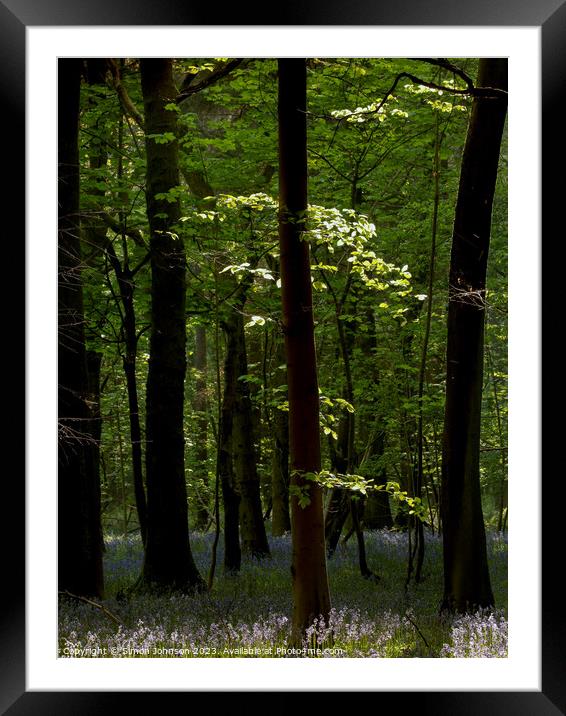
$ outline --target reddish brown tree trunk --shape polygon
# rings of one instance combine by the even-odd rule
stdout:
[[[304,59],[279,59],[279,137],[280,241],[283,321],[288,371],[289,403],[289,432],[291,483],[295,488],[307,487],[310,500],[306,507],[301,507],[296,494],[291,497],[293,607],[293,641],[301,643],[305,630],[318,615],[328,618],[330,601],[326,564],[322,491],[320,487],[304,478],[302,474],[319,472],[321,467],[319,424],[319,401],[310,273],[309,245],[302,235],[305,228],[307,201],[306,63]]]

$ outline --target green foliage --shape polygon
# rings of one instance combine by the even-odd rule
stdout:
[[[316,472],[296,471],[291,472],[291,477],[300,482],[290,484],[290,495],[297,497],[300,506],[304,508],[310,504],[310,484],[314,483],[319,486],[330,490],[335,488],[339,488],[350,492],[353,498],[361,496],[365,497],[371,492],[386,492],[396,501],[407,505],[409,514],[414,515],[422,520],[426,520],[426,510],[421,498],[409,496],[407,490],[401,490],[399,483],[395,481],[388,481],[383,484],[378,484],[358,474],[349,474],[333,473],[327,470]]]
[[[388,492],[394,505],[404,504],[402,493],[412,497],[408,477],[416,461],[414,434],[419,413],[423,415],[425,490],[422,504],[435,512],[440,470],[440,444],[443,427],[447,290],[452,224],[471,98],[401,81],[384,104],[381,103],[400,71],[449,87],[464,88],[460,79],[417,60],[366,58],[311,58],[308,63],[308,149],[310,204],[307,217],[287,217],[304,223],[303,239],[309,242],[321,404],[320,419],[324,468],[329,468],[343,420],[352,415],[355,423],[354,451],[359,463],[355,470],[367,483],[384,478],[401,486]],[[111,251],[131,275],[138,338],[136,371],[142,422],[149,351],[150,270],[145,189],[145,138],[158,143],[179,142],[181,173],[178,186],[155,198],[166,203],[180,202],[182,219],[171,231],[184,243],[187,256],[187,323],[190,359],[195,325],[205,325],[208,337],[208,475],[213,477],[216,442],[215,325],[232,312],[235,293],[244,282],[250,283],[243,312],[247,339],[254,352],[247,375],[258,420],[257,446],[264,484],[269,495],[272,416],[288,408],[280,348],[282,344],[278,234],[277,65],[274,59],[246,60],[223,79],[167,109],[178,114],[179,132],[145,135],[131,118],[123,118],[117,95],[111,87],[82,85],[81,146],[81,211],[83,215],[84,297],[88,347],[102,352],[103,502],[106,517],[122,520],[122,468],[125,475],[127,505],[133,504],[125,381],[122,372],[125,338],[119,286],[112,268]],[[481,468],[486,519],[496,525],[506,487],[507,405],[507,175],[505,138],[494,206],[488,277],[486,340],[489,354],[484,373]],[[187,483],[210,498],[196,464],[193,421],[194,376],[189,372],[186,383]],[[434,186],[433,163],[436,142],[439,146],[441,196],[432,294],[428,285]],[[223,58],[191,58],[174,60],[176,82],[180,88],[187,76],[207,76]],[[138,60],[124,60],[121,80],[135,106],[142,108]],[[423,397],[417,393],[425,314],[431,300],[432,314]],[[340,346],[340,331],[349,345],[351,392],[347,391],[346,368]],[[457,59],[453,62],[475,77],[477,60]],[[99,226],[104,213],[114,221],[105,225],[95,242],[87,229]],[[384,433],[379,454],[372,454],[372,436]],[[221,371],[225,348],[220,341],[218,355]]]
[[[176,140],[176,135],[172,132],[165,132],[158,134],[155,133],[151,134],[149,133],[145,135],[147,139],[151,139],[157,144],[167,144],[172,142]]]

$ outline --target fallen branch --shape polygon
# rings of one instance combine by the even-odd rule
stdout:
[[[109,617],[114,622],[119,625],[124,626],[123,622],[103,605],[99,603],[82,596],[76,595],[65,590],[63,591],[59,591],[59,595],[63,595],[76,600],[90,605],[95,607],[99,609]]]

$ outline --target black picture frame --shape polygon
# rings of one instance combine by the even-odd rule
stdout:
[[[566,0],[473,0],[399,0],[387,3],[368,0],[291,2],[277,5],[277,25],[526,26],[542,27],[542,97],[543,217],[542,232],[550,241],[552,227],[564,224],[558,214],[564,201],[565,134],[562,101],[566,93]],[[258,2],[233,3],[229,8],[171,0],[93,0],[74,3],[69,0],[0,0],[0,82],[2,138],[17,150],[10,166],[10,178],[2,192],[3,204],[14,223],[9,250],[10,261],[25,266],[22,218],[25,214],[25,182],[22,150],[25,145],[25,31],[27,26],[142,25],[166,26],[177,25],[247,25],[270,24]],[[457,716],[480,714],[484,716],[553,716],[566,713],[566,641],[559,576],[563,521],[557,515],[555,490],[551,476],[543,487],[542,616],[542,690],[538,692],[381,692],[374,697],[376,710],[414,709],[414,713]],[[184,700],[187,710],[192,698],[191,693],[165,692],[27,692],[25,684],[25,488],[23,475],[10,473],[3,482],[5,503],[11,512],[10,541],[4,540],[4,605],[0,614],[0,711],[13,716],[44,714],[90,716],[112,708],[133,709],[141,695],[141,713],[169,707],[171,695]],[[10,315],[7,319],[16,336],[23,323]],[[14,368],[13,376],[23,369],[21,358]],[[558,163],[562,181],[552,173]],[[204,707],[217,709],[217,701]],[[525,102],[530,90],[525,87]]]

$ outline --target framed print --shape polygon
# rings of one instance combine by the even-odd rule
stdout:
[[[566,5],[557,0],[545,0],[532,6],[500,1],[476,3],[440,2],[423,6],[413,0],[380,8],[359,0],[347,6],[284,8],[277,26],[261,25],[250,6],[227,8],[218,24],[218,9],[184,7],[169,3],[114,3],[70,5],[54,1],[38,4],[21,0],[0,0],[4,139],[12,146],[26,147],[25,175],[20,153],[3,196],[11,218],[26,215],[26,337],[27,480],[15,475],[6,479],[12,524],[8,553],[8,602],[2,613],[1,706],[3,713],[92,714],[113,706],[133,708],[132,696],[147,710],[173,694],[190,707],[191,691],[229,692],[378,691],[379,707],[400,705],[432,714],[566,714],[563,616],[558,599],[560,558],[556,491],[560,488],[540,469],[538,328],[540,279],[534,274],[528,290],[521,290],[530,270],[538,275],[543,231],[547,233],[563,201],[560,183],[550,172],[558,156],[564,156],[561,103],[566,83],[565,51]],[[55,534],[53,516],[43,525],[40,510],[57,512],[50,464],[56,460],[48,414],[42,413],[41,403],[53,401],[53,391],[43,385],[50,369],[55,387],[56,363],[49,364],[54,328],[43,316],[37,292],[41,273],[47,274],[53,252],[41,253],[53,240],[56,162],[55,75],[53,60],[59,57],[336,57],[446,57],[509,57],[521,73],[510,74],[510,131],[509,182],[521,205],[510,203],[509,234],[520,231],[519,267],[510,268],[510,291],[515,297],[510,313],[510,355],[524,354],[510,380],[516,387],[510,398],[518,417],[510,441],[510,471],[521,466],[521,484],[529,493],[533,510],[543,509],[529,524],[524,494],[515,524],[510,525],[510,551],[516,549],[510,569],[510,593],[523,593],[510,607],[510,629],[523,622],[511,639],[509,659],[417,659],[382,659],[376,671],[368,658],[359,660],[233,659],[231,674],[217,666],[217,660],[121,659],[56,659],[54,565],[48,535]],[[535,137],[542,135],[542,194],[538,196],[539,162]],[[23,246],[20,220],[11,248]],[[53,284],[41,283],[48,304]],[[38,185],[44,186],[45,204],[39,200]],[[529,122],[515,121],[522,108]],[[524,136],[522,159],[513,150],[519,146]],[[45,480],[37,480],[44,467]]]

